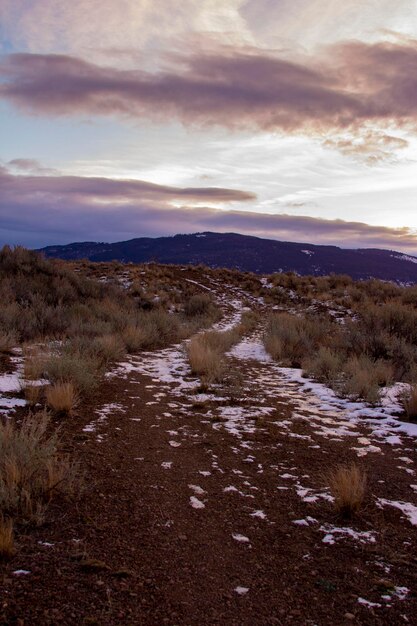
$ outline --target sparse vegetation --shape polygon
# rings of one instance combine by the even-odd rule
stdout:
[[[71,382],[58,382],[51,385],[46,388],[46,404],[54,413],[71,415],[78,403],[78,398],[74,386]]]
[[[5,518],[0,512],[0,559],[8,559],[12,557],[15,552],[14,541],[14,537],[13,520],[10,518]]]
[[[192,373],[201,377],[203,384],[219,383],[225,380],[227,370],[225,362],[225,353],[229,351],[241,338],[245,334],[249,332],[255,327],[258,322],[258,315],[249,311],[245,311],[242,315],[239,323],[229,330],[223,331],[208,331],[196,335],[192,337],[187,348],[187,351]]]
[[[417,421],[417,385],[413,384],[403,395],[402,400],[403,406],[407,416],[410,421]]]
[[[344,517],[351,517],[358,512],[363,502],[365,495],[367,480],[366,473],[354,463],[349,465],[342,465],[334,469],[330,474],[328,478],[328,482],[331,493],[334,498],[334,505],[338,513]]]
[[[49,502],[58,493],[65,493],[72,492],[77,476],[76,466],[67,457],[59,452],[59,442],[55,433],[48,433],[48,427],[49,419],[46,413],[28,414],[19,427],[12,420],[0,424],[0,510],[2,514],[20,524],[25,523],[42,523]]]
[[[398,300],[398,294],[404,295],[397,286],[385,286],[382,282],[381,303],[370,302],[369,297],[359,303],[357,298],[350,303],[355,314],[344,312],[342,324],[333,316],[328,315],[317,305],[307,312],[295,311],[291,313],[282,312],[270,314],[264,338],[265,347],[273,358],[290,367],[302,367],[306,374],[332,387],[337,393],[374,404],[379,403],[381,387],[390,385],[395,381],[411,382],[416,377],[417,351],[417,317],[413,308]],[[377,299],[377,281],[369,281],[370,297]],[[360,293],[366,293],[359,282],[355,287]],[[389,297],[395,297],[397,301],[391,302]],[[323,279],[315,279],[319,284]]]

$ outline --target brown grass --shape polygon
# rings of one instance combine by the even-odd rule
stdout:
[[[24,370],[23,375],[25,380],[37,380],[42,377],[44,372],[46,360],[46,356],[41,354],[39,351],[26,349],[24,352]]]
[[[78,403],[78,396],[75,390],[73,383],[69,382],[58,382],[52,385],[51,385],[46,388],[46,405],[56,413],[71,415]]]
[[[201,376],[203,383],[210,383],[221,382],[225,374],[225,368],[221,361],[221,353],[207,342],[204,335],[198,335],[192,338],[188,346],[187,351],[192,373]]]
[[[352,517],[360,508],[364,499],[366,489],[367,477],[365,472],[354,463],[347,465],[341,465],[335,468],[330,474],[328,478],[328,482],[331,493],[335,499],[334,504],[338,513],[345,517]]]
[[[49,418],[46,413],[28,414],[19,427],[13,421],[0,422],[0,510],[3,516],[7,516],[19,523],[42,523],[49,502],[57,492],[73,494],[78,472],[77,466],[59,452],[57,435],[48,433]]]
[[[9,518],[5,518],[1,513],[0,516],[0,559],[9,559],[15,554],[14,541],[13,520]]]
[[[33,407],[40,401],[42,386],[36,385],[25,383],[23,388],[26,401],[29,407]]]
[[[12,351],[13,347],[15,347],[17,343],[17,339],[16,335],[12,332],[0,332],[0,353],[8,354]]]
[[[410,386],[408,391],[403,395],[402,399],[402,403],[405,411],[409,420],[417,420],[417,383]]]

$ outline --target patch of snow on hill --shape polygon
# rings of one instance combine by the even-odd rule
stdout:
[[[408,261],[409,262],[416,263],[417,265],[417,257],[410,256],[405,254],[392,254],[391,257],[400,260]]]

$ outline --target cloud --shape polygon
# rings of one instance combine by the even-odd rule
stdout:
[[[344,154],[364,160],[371,165],[380,161],[393,160],[397,151],[404,149],[410,145],[408,141],[402,138],[393,136],[377,130],[365,130],[358,134],[351,133],[346,135],[342,138],[338,137],[326,139],[323,143],[326,147],[334,148]]]
[[[273,215],[257,212],[214,208],[206,203],[245,201],[253,200],[253,195],[245,191],[211,188],[179,188],[155,185],[142,181],[132,181],[66,176],[31,176],[13,175],[0,165],[0,238],[2,243],[20,243],[34,247],[76,241],[116,241],[141,236],[153,236],[209,230],[222,232],[233,231],[275,239],[339,245],[346,247],[380,247],[415,252],[417,245],[417,234],[409,228],[387,228],[360,223],[281,214]]]
[[[6,164],[7,168],[19,172],[37,174],[46,174],[50,175],[59,173],[57,169],[44,167],[40,162],[35,159],[18,158],[7,162]]]
[[[92,116],[115,115],[125,118],[149,119],[157,122],[179,120],[185,125],[210,126],[215,125],[233,129],[306,133],[325,137],[330,132],[341,134],[335,138],[335,146],[352,136],[363,136],[360,150],[375,150],[379,158],[384,151],[369,130],[408,126],[415,131],[417,120],[417,41],[409,40],[401,43],[375,43],[347,42],[327,48],[323,55],[295,61],[249,48],[221,49],[217,52],[184,57],[170,57],[167,69],[151,72],[140,69],[129,70],[97,65],[75,57],[59,55],[15,54],[7,56],[0,65],[0,96],[27,113],[57,116],[87,115]],[[344,149],[351,152],[359,151],[348,145]],[[393,147],[385,145],[388,151]]]
[[[143,52],[147,49],[154,53],[172,44],[179,38],[183,39],[192,33],[210,33],[226,40],[242,41],[248,39],[249,35],[245,20],[239,15],[239,8],[244,0],[182,0],[176,4],[173,12],[172,0],[75,0],[57,4],[57,0],[0,0],[0,35],[17,49],[40,52],[55,52],[88,53],[90,57],[106,49],[115,51],[130,48]]]
[[[45,204],[63,199],[100,205],[108,204],[113,206],[131,201],[146,201],[150,203],[164,203],[168,206],[173,202],[181,200],[183,201],[223,203],[232,202],[243,202],[256,199],[255,194],[246,191],[211,187],[183,188],[164,185],[160,185],[138,180],[118,180],[100,177],[58,176],[19,176],[11,174],[4,166],[0,171],[0,187],[3,202],[8,201],[15,202],[18,198],[23,202],[35,197],[42,197]],[[16,165],[16,161],[26,169],[33,164],[32,160],[18,159],[8,163]]]

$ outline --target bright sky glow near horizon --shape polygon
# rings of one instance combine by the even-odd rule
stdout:
[[[0,0],[0,242],[34,247],[78,241],[109,241],[201,231],[231,231],[283,240],[340,245],[344,247],[383,247],[417,254],[417,0],[181,0],[71,0]]]

